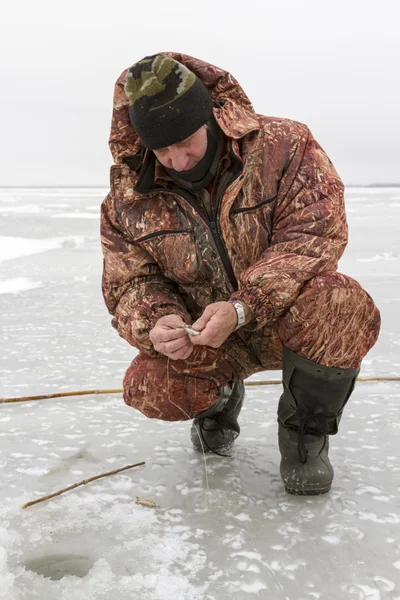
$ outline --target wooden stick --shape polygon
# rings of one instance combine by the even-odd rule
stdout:
[[[58,393],[47,395],[42,395],[25,397],[9,398],[0,399],[0,403],[9,403],[30,401],[71,396],[88,395],[107,394],[120,393],[124,390],[120,389],[111,389],[107,390],[95,390],[77,391]]]
[[[145,464],[145,462],[141,462],[136,464],[126,466],[103,474],[95,476],[83,481],[74,484],[55,493],[45,496],[33,501],[28,502],[22,506],[23,509],[60,495],[75,488],[88,483],[110,475],[116,474],[131,468],[143,465]]]
[[[0,403],[10,403],[25,402],[46,399],[74,396],[88,395],[111,394],[122,393],[124,389],[106,389],[102,390],[94,390],[76,391],[35,396],[11,398],[4,398],[0,399]],[[281,384],[283,380],[264,380],[260,381],[248,381],[243,385],[250,387],[250,386],[273,385]],[[356,380],[360,382],[381,381],[400,381],[400,377],[361,377]]]

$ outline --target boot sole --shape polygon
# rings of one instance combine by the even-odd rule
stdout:
[[[192,440],[192,445],[194,450],[199,453],[214,453],[223,453],[228,452],[233,448],[234,444],[227,445],[223,447],[215,448],[211,449],[204,445],[204,449],[199,445],[195,444]]]
[[[285,487],[285,491],[290,494],[293,495],[307,496],[316,495],[321,495],[329,492],[331,488],[330,484],[328,487],[318,489],[310,490],[302,490]]]

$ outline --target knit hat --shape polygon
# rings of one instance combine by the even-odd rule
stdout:
[[[128,70],[124,89],[129,101],[129,117],[144,146],[150,149],[157,149],[169,146],[179,142],[189,137],[208,121],[212,113],[213,102],[209,93],[202,81],[189,69],[169,56],[159,54],[147,57],[136,63]]]

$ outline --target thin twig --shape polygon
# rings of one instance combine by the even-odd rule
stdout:
[[[136,497],[136,504],[151,508],[159,508],[159,504],[158,506],[154,501],[145,499],[142,499],[137,496]]]
[[[103,390],[94,390],[76,391],[35,396],[11,398],[0,398],[0,403],[11,403],[24,402],[47,399],[73,396],[88,395],[111,394],[122,393],[124,389],[105,389]],[[400,377],[361,377],[356,380],[359,382],[384,381],[400,381]],[[282,380],[263,380],[261,381],[249,381],[244,384],[246,386],[277,385],[282,383]]]
[[[143,465],[145,464],[145,462],[141,462],[136,464],[126,466],[103,474],[98,475],[74,484],[55,493],[48,495],[27,503],[22,506],[23,509],[60,495],[66,492],[88,483],[110,475],[116,474],[131,468]]]

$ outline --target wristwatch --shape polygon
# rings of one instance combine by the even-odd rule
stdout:
[[[244,325],[245,321],[245,312],[242,303],[238,301],[234,300],[230,300],[229,302],[233,305],[236,310],[237,316],[237,324],[234,331],[235,331],[243,325]]]

